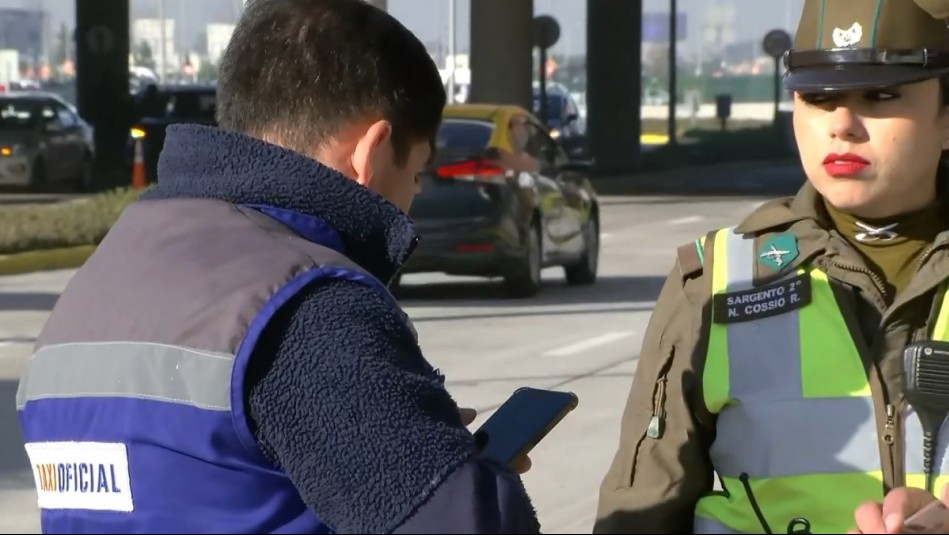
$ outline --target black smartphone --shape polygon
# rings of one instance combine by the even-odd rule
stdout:
[[[524,387],[516,390],[512,396],[474,433],[481,455],[503,466],[512,467],[515,461],[527,454],[570,412],[578,406],[578,398],[574,393]]]

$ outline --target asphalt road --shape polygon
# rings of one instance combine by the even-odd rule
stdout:
[[[416,325],[426,357],[447,376],[450,391],[461,405],[478,408],[480,423],[520,385],[571,390],[579,395],[580,406],[533,451],[534,468],[523,477],[546,533],[587,533],[591,532],[599,483],[617,447],[618,427],[648,318],[678,245],[689,242],[710,229],[730,225],[761,202],[755,198],[615,197],[604,199],[601,275],[597,284],[587,287],[567,287],[560,269],[545,270],[545,287],[539,297],[527,300],[506,299],[491,281],[422,274],[405,277],[402,301]],[[0,278],[0,532],[39,533],[32,478],[22,446],[14,408],[14,396],[19,375],[43,321],[72,272],[66,271]]]

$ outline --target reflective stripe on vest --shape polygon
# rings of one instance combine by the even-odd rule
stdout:
[[[770,529],[782,534],[794,518],[807,518],[814,533],[842,533],[853,527],[853,512],[862,501],[882,499],[882,469],[875,414],[866,372],[825,273],[810,265],[786,276],[808,275],[811,286],[811,304],[776,316],[732,323],[712,323],[703,379],[704,398],[709,411],[717,416],[717,435],[709,455],[726,491],[702,497],[696,508],[695,533],[760,533],[764,529],[748,498],[744,477]],[[758,257],[753,238],[735,234],[731,228],[718,231],[713,242],[712,294],[750,290]],[[907,484],[924,487],[922,468],[922,435],[918,419],[911,410],[905,412]],[[942,307],[936,331],[943,338],[949,325],[949,306]],[[942,453],[949,442],[945,428],[939,444]],[[949,460],[937,454],[943,464],[942,473],[949,473]],[[937,479],[937,492],[946,482],[945,476]]]
[[[136,342],[105,342],[101,343],[74,343],[46,346],[34,354],[17,394],[17,410],[23,409],[27,402],[45,399],[83,397],[133,398],[166,402],[189,406],[210,411],[231,411],[230,381],[235,356],[161,344]]]

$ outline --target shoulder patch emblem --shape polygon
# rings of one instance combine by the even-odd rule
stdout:
[[[797,242],[797,238],[792,234],[785,233],[773,236],[764,242],[758,252],[758,259],[760,263],[778,273],[788,266],[798,257],[799,253]]]

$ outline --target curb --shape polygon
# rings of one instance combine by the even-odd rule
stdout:
[[[91,245],[81,246],[25,252],[7,255],[0,255],[0,276],[15,275],[41,271],[65,269],[80,267],[97,248]]]

